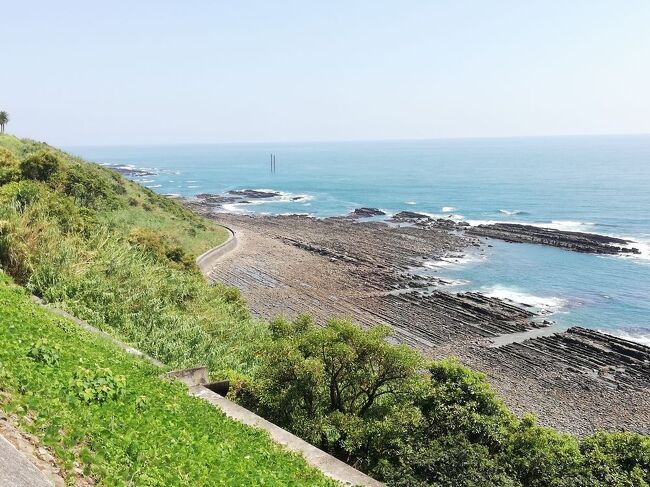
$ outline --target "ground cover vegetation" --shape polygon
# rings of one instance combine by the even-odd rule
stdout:
[[[36,436],[56,455],[68,484],[88,482],[111,486],[142,485],[153,486],[208,485],[268,485],[323,486],[336,484],[305,464],[302,458],[281,450],[263,431],[247,427],[228,418],[219,410],[202,400],[189,396],[183,385],[160,379],[161,369],[116,348],[112,343],[79,328],[75,323],[51,313],[30,300],[25,290],[14,285],[4,273],[0,276],[0,410],[24,430]]]

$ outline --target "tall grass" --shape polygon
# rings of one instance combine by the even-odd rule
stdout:
[[[116,335],[171,366],[178,367],[206,364],[218,376],[229,372],[250,373],[254,366],[253,348],[268,337],[266,324],[252,319],[237,291],[218,285],[210,286],[197,271],[184,268],[149,246],[174,243],[188,258],[223,240],[227,233],[188,211],[175,202],[167,200],[105,169],[61,156],[61,169],[47,181],[18,181],[0,186],[0,265],[31,292],[104,330]],[[153,235],[146,245],[132,239],[134,230],[139,234]]]

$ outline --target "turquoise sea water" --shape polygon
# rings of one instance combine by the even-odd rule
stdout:
[[[550,313],[560,327],[580,324],[650,344],[650,136],[635,136],[489,139],[291,144],[70,147],[70,151],[94,162],[130,165],[152,171],[156,175],[133,178],[161,193],[188,196],[204,192],[218,193],[233,189],[273,189],[284,193],[271,201],[229,206],[230,211],[269,213],[306,213],[319,217],[344,214],[360,206],[378,207],[392,214],[405,209],[477,223],[492,221],[524,222],[570,230],[629,237],[644,254],[633,258],[592,256],[540,246],[498,242],[465,260],[432,266],[431,271],[456,281],[451,290],[477,289],[486,293],[534,305]],[[276,174],[270,172],[270,153],[276,154]]]

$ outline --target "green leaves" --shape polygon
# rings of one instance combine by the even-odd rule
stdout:
[[[59,360],[59,356],[60,346],[56,344],[52,345],[49,344],[48,340],[43,338],[38,340],[27,352],[27,356],[33,360],[48,366],[54,366],[58,364]]]
[[[332,320],[324,327],[316,327],[307,316],[302,316],[293,322],[277,319],[271,324],[272,342],[259,350],[261,363],[255,381],[246,389],[237,391],[241,400],[271,420],[290,429],[302,437],[353,464],[368,469],[380,460],[395,441],[399,441],[413,425],[421,423],[421,415],[413,406],[413,399],[421,394],[428,380],[420,373],[426,362],[416,351],[404,346],[394,346],[385,341],[391,331],[386,327],[376,327],[366,331],[357,325],[344,320]]]
[[[101,404],[110,400],[115,400],[121,397],[124,393],[126,385],[126,377],[122,375],[115,375],[110,368],[102,368],[96,365],[94,369],[78,368],[70,382],[70,388],[77,397],[83,401]]]
[[[308,317],[303,316],[292,322],[278,319],[271,323],[272,343],[261,349],[257,380],[239,386],[235,392],[243,403],[258,410],[263,415],[353,465],[395,486],[475,486],[528,487],[647,486],[650,478],[650,439],[634,434],[615,435],[602,433],[581,441],[574,437],[537,425],[534,417],[527,415],[521,420],[511,413],[490,387],[484,375],[470,370],[453,359],[429,362],[409,348],[388,344],[389,330],[383,326],[365,330],[347,321],[332,320],[323,328],[316,327]]]

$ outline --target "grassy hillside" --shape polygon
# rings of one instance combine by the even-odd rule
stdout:
[[[190,212],[181,205],[136,184],[109,169],[82,161],[44,144],[3,135],[0,139],[0,265],[20,284],[46,301],[51,302],[134,345],[171,366],[178,367],[205,364],[216,374],[251,371],[254,364],[252,346],[266,337],[266,326],[251,319],[236,290],[207,284],[193,265],[195,256],[225,240],[227,234],[224,229]]]
[[[79,328],[76,324],[52,314],[32,302],[23,290],[12,285],[7,276],[0,273],[0,410],[15,418],[20,427],[39,437],[55,454],[71,484],[76,480],[75,466],[80,467],[84,475],[109,486],[132,485],[162,486],[183,485],[294,485],[298,486],[335,485],[313,469],[309,468],[300,457],[280,450],[262,431],[247,427],[230,419],[204,401],[188,396],[183,385],[159,379],[160,369],[127,354],[110,343]]]
[[[43,143],[17,138],[11,135],[0,135],[0,147],[9,151],[19,160],[42,150],[47,150],[59,157],[62,162],[64,175],[59,175],[59,181],[52,186],[57,190],[66,190],[79,203],[96,209],[98,218],[113,229],[127,234],[135,227],[146,228],[163,233],[180,245],[189,253],[196,256],[225,240],[228,234],[222,227],[200,217],[162,196],[121,176],[109,169],[89,163]]]

